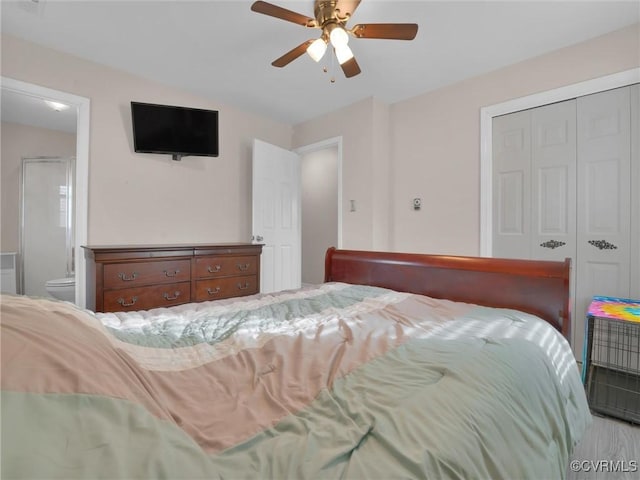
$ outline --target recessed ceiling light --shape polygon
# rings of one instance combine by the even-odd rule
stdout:
[[[69,105],[64,104],[59,102],[47,100],[45,100],[45,103],[51,108],[56,111],[61,111],[65,110],[69,108]]]

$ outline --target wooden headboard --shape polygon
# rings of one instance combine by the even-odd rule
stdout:
[[[486,306],[515,309],[536,315],[550,323],[569,340],[570,332],[570,273],[571,263],[568,257],[564,262],[418,254],[346,250],[340,250],[332,247],[327,250],[325,260],[325,282],[333,281],[382,287],[390,289]]]

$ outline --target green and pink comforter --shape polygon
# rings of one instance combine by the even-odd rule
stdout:
[[[370,287],[331,283],[312,288],[124,314],[94,314],[64,302],[16,296],[1,297],[2,478],[204,478],[208,479],[399,478],[563,478],[570,452],[591,419],[575,361],[566,340],[541,319],[512,310],[494,309]]]

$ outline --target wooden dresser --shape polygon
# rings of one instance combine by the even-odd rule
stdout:
[[[132,311],[172,306],[192,302],[197,302],[249,295],[260,292],[260,259],[262,245],[242,243],[223,244],[83,246],[87,263],[88,289],[87,308],[99,312]]]

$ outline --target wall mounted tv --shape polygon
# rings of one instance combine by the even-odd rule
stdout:
[[[144,153],[171,154],[174,160],[180,160],[184,156],[208,156],[217,157],[219,153],[218,122],[218,111],[184,107],[152,104],[131,101],[131,105],[134,147],[135,152]]]

